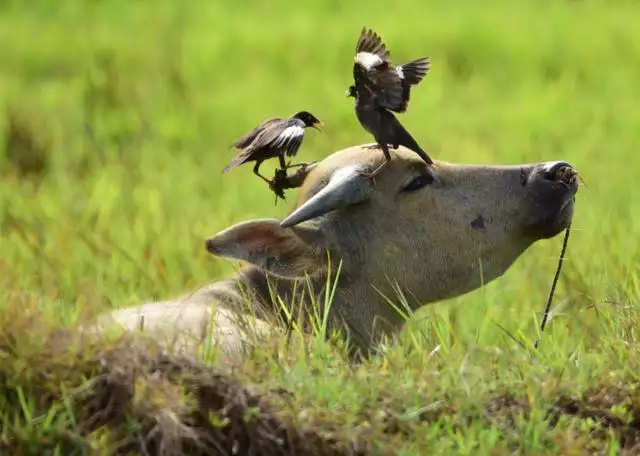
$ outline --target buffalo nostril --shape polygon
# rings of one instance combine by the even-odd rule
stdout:
[[[577,173],[571,165],[566,162],[560,161],[561,162],[556,162],[546,165],[542,173],[544,177],[548,180],[556,182],[562,182],[568,184],[576,177]]]

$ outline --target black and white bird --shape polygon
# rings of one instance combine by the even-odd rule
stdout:
[[[273,182],[259,173],[259,168],[264,160],[278,157],[281,169],[285,170],[298,165],[290,165],[285,162],[285,155],[292,157],[296,155],[304,139],[305,128],[312,127],[320,131],[318,125],[322,125],[321,121],[307,111],[301,111],[286,119],[274,118],[266,120],[234,142],[232,146],[239,151],[236,156],[221,172],[225,173],[242,164],[249,162],[255,162],[253,172],[271,186]]]
[[[390,111],[405,112],[408,105],[410,86],[420,81],[428,71],[428,59],[423,58],[395,68],[390,65],[389,54],[379,36],[370,30],[363,29],[357,44],[353,75],[355,84],[349,87],[347,96],[355,98],[355,110],[357,118],[364,129],[374,136],[377,143],[371,148],[382,148],[386,161],[368,175],[372,178],[386,166],[391,160],[389,145],[395,149],[402,145],[414,151],[429,165],[434,163],[415,140]]]
[[[375,96],[365,87],[351,86],[347,95],[355,98],[355,111],[358,119],[363,128],[373,136],[377,144],[366,147],[373,148],[381,148],[384,154],[385,161],[372,172],[368,176],[373,179],[391,160],[391,156],[389,150],[389,144],[394,150],[402,145],[416,152],[428,165],[432,165],[433,161],[422,149],[416,141],[389,110],[379,106]]]
[[[428,73],[430,69],[430,57],[422,57],[401,65],[393,66],[390,58],[390,54],[380,36],[371,29],[362,28],[356,47],[356,54],[354,58],[353,76],[356,85],[367,86],[376,97],[380,106],[395,112],[401,113],[407,110],[410,97],[411,86],[419,84]]]

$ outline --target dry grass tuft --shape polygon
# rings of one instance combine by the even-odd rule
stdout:
[[[64,454],[75,454],[80,451],[108,449],[117,454],[263,454],[267,455],[294,454],[359,454],[351,444],[322,437],[317,431],[294,423],[287,412],[259,394],[256,388],[244,387],[228,373],[183,354],[168,353],[150,340],[125,334],[113,339],[84,335],[70,328],[55,329],[34,311],[36,307],[22,308],[22,314],[10,311],[13,306],[5,308],[0,335],[0,389],[3,393],[1,421],[0,447],[12,454],[33,454],[56,449]],[[25,331],[35,335],[28,346],[18,342]]]

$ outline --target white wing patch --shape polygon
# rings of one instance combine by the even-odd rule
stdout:
[[[304,128],[298,125],[294,125],[286,128],[283,131],[278,137],[274,145],[278,146],[286,142],[289,142],[303,136],[304,134]]]
[[[375,66],[382,64],[383,60],[377,55],[372,53],[366,52],[358,52],[355,57],[355,61],[361,65],[368,70]]]
[[[404,75],[402,66],[401,65],[396,67],[396,72],[402,80],[403,78],[404,80]]]
[[[304,133],[304,127],[297,125],[293,125],[284,129],[280,135],[275,139],[272,146],[275,147],[282,147],[285,152],[288,156],[292,156],[296,154],[298,149],[301,145]]]

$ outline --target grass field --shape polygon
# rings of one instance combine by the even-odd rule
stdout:
[[[587,185],[579,190],[569,249],[550,321],[539,350],[531,349],[561,247],[562,236],[536,244],[501,278],[476,292],[421,310],[389,357],[374,359],[354,369],[319,342],[309,356],[294,352],[275,357],[255,355],[233,376],[263,393],[280,387],[292,392],[294,400],[273,399],[290,438],[309,445],[308,452],[379,454],[636,454],[640,449],[640,350],[637,346],[639,313],[640,205],[637,198],[640,74],[640,3],[628,1],[454,1],[352,2],[329,0],[145,2],[66,0],[32,2],[4,1],[0,6],[0,274],[0,454],[149,454],[170,450],[148,434],[157,424],[165,434],[187,432],[168,416],[190,416],[192,427],[215,426],[215,404],[199,414],[190,409],[189,382],[172,374],[140,380],[134,398],[115,388],[138,380],[96,378],[102,347],[83,345],[63,331],[102,311],[147,300],[171,297],[231,273],[236,265],[209,256],[202,240],[231,224],[251,218],[284,216],[294,204],[295,192],[279,205],[247,166],[222,176],[219,171],[233,156],[227,145],[264,118],[308,109],[327,124],[322,135],[310,130],[299,158],[316,160],[346,146],[371,141],[354,116],[352,99],[345,99],[356,39],[363,24],[379,31],[398,63],[425,54],[432,58],[432,71],[412,94],[411,108],[401,121],[434,158],[451,162],[504,164],[566,159],[578,169]],[[114,359],[125,356],[133,341],[113,341]],[[200,369],[169,358],[165,364],[194,373]],[[143,371],[154,362],[130,355]],[[209,382],[210,394],[230,379]],[[271,175],[274,164],[264,164],[264,172]],[[108,406],[98,392],[115,400]]]

